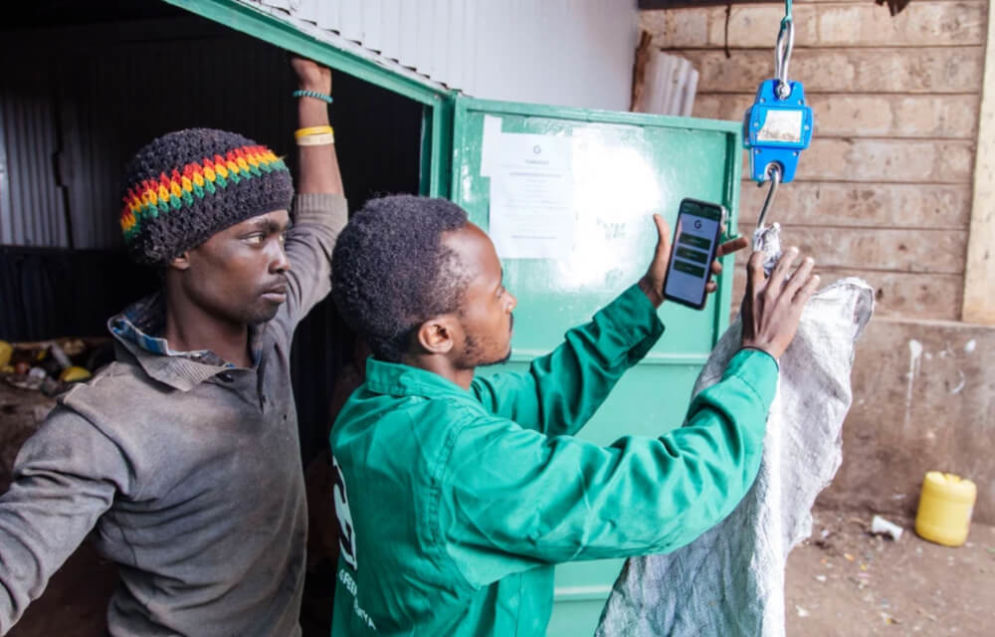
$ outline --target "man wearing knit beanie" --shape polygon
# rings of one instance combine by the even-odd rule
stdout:
[[[118,359],[89,382],[67,392],[42,428],[20,449],[10,490],[0,498],[0,634],[8,631],[52,575],[91,531],[99,552],[119,565],[120,581],[108,607],[108,631],[114,635],[297,635],[305,562],[306,508],[289,358],[294,327],[330,289],[330,254],[346,218],[346,206],[327,110],[331,88],[331,72],[310,61],[297,58],[300,171],[296,196],[287,166],[272,150],[240,135],[213,129],[190,129],[167,134],[141,149],[128,167],[120,219],[126,247],[135,260],[162,269],[162,291],[140,301],[109,321]]]

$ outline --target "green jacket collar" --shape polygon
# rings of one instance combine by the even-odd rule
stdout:
[[[397,396],[416,396],[436,398],[446,396],[473,400],[472,394],[455,383],[433,372],[400,363],[385,362],[369,356],[366,363],[366,385],[369,390],[375,393]]]

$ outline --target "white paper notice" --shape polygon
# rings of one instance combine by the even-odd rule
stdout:
[[[571,142],[570,138],[528,134],[501,134],[489,157],[490,197],[489,233],[501,258],[528,259],[566,259],[573,248],[575,217],[573,207],[573,189],[571,165]]]

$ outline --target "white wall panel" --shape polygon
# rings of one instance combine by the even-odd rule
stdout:
[[[382,53],[384,32],[381,20],[381,4],[380,0],[366,0],[362,5],[361,19],[362,29],[360,41],[368,48],[373,51]]]
[[[362,13],[361,2],[339,2],[340,10],[339,16],[340,22],[337,28],[332,27],[332,31],[338,31],[339,34],[348,40],[356,42],[361,42],[362,38]],[[265,0],[263,4],[267,4],[270,0]]]
[[[331,30],[339,26],[341,19],[341,14],[339,2],[332,2],[317,0],[313,0],[318,6],[316,26],[324,30]]]

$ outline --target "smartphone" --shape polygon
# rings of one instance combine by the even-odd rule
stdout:
[[[726,210],[722,205],[686,198],[680,204],[672,246],[671,256],[666,275],[663,292],[664,298],[699,310],[704,308],[707,296],[706,287],[711,275],[711,265],[714,261],[723,223],[726,217]]]

